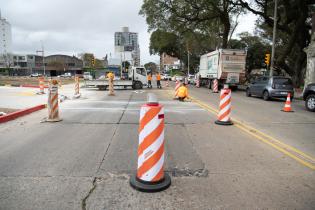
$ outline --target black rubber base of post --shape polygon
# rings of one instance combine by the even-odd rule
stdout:
[[[221,121],[217,120],[216,119],[215,124],[222,125],[233,125],[233,122],[229,121],[225,122],[226,121]]]
[[[288,111],[280,110],[283,112],[295,112],[291,110],[292,111]]]
[[[143,181],[139,179],[134,175],[131,176],[130,181],[130,185],[135,189],[142,192],[157,192],[162,191],[168,188],[171,184],[171,179],[169,175],[165,173],[164,174],[164,178],[161,180],[157,182],[151,182]]]

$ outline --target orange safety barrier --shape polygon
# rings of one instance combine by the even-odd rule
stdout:
[[[75,76],[75,92],[74,97],[79,97],[80,95],[80,89],[79,85],[80,79],[78,76]]]
[[[39,77],[39,86],[40,92],[39,90],[38,94],[44,94],[45,93],[44,90],[44,77]]]
[[[213,93],[218,93],[218,81],[219,80],[215,79],[213,81]]]
[[[218,120],[214,123],[221,125],[233,125],[233,124],[230,119],[231,107],[231,90],[225,87],[225,88],[221,90],[220,95],[220,100],[219,109]]]
[[[49,87],[48,98],[48,117],[47,121],[50,122],[57,122],[62,120],[59,117],[59,110],[58,93],[58,81],[56,80],[52,80]]]
[[[141,107],[140,113],[139,134],[138,159],[138,163],[137,172],[136,176],[131,176],[130,183],[132,187],[140,191],[151,192],[155,192],[163,190],[169,187],[171,183],[171,180],[168,174],[164,173],[164,107],[157,102],[148,100],[150,101]],[[155,95],[149,97],[155,98]]]

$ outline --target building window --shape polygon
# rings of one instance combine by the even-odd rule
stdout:
[[[74,67],[75,65],[75,63],[68,63],[68,66],[70,66]]]

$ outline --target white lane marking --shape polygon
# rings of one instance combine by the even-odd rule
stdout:
[[[62,107],[59,109],[64,110],[81,110],[98,111],[103,111],[110,110],[121,111],[125,110],[130,111],[140,111],[140,109],[138,108],[106,108],[86,107],[77,107],[73,108],[67,107]],[[192,108],[194,109],[188,108],[174,108],[172,109],[165,109],[165,111],[205,111],[204,109],[198,108]]]

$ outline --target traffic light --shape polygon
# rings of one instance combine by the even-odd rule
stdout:
[[[265,62],[268,67],[270,63],[270,54],[268,53],[266,54],[265,55]]]
[[[96,58],[92,57],[91,62],[92,62],[92,66],[95,66],[95,59]]]

